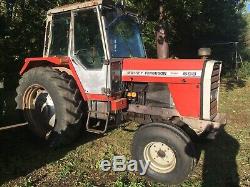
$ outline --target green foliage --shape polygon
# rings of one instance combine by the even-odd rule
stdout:
[[[31,178],[30,177],[25,180],[23,185],[21,186],[24,187],[34,187],[34,184]]]
[[[74,172],[75,166],[76,165],[72,162],[69,162],[65,163],[67,164],[63,163],[62,168],[59,174],[59,178],[63,179],[63,178],[67,177],[70,173]]]
[[[241,67],[240,68],[238,72],[238,76],[243,79],[249,77],[250,75],[250,62],[243,62]]]
[[[116,182],[114,183],[114,187],[144,187],[145,185],[145,183],[141,182],[137,182],[131,181],[129,180],[127,175],[125,175],[123,176],[118,178]]]

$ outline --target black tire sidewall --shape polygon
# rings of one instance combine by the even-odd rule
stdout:
[[[68,124],[73,121],[68,119],[68,111],[76,110],[71,105],[67,105],[68,100],[72,99],[72,94],[67,86],[66,80],[62,80],[58,72],[56,72],[50,68],[44,68],[40,67],[29,70],[28,75],[24,75],[22,83],[20,86],[20,97],[23,97],[25,92],[30,86],[35,85],[39,85],[46,90],[49,94],[54,104],[55,109],[56,121],[55,125],[52,131],[50,137],[46,140],[49,144],[53,141],[58,141],[58,145],[61,144],[67,144],[71,142],[72,137],[75,138],[80,134],[81,125],[77,124],[71,125]],[[30,124],[29,127],[39,138],[45,139],[46,133],[45,135],[44,129],[41,128],[40,125],[35,127],[34,124]],[[65,133],[67,131],[73,131],[75,132]],[[64,91],[64,94],[61,93]],[[74,126],[74,128],[71,127]]]
[[[56,119],[56,123],[54,128],[63,124],[64,124],[63,119],[63,115],[64,117],[65,113],[62,109],[61,105],[65,104],[64,103],[64,99],[63,101],[61,96],[60,98],[60,93],[58,92],[59,90],[57,88],[58,85],[54,85],[52,81],[49,79],[44,79],[39,76],[38,75],[36,81],[32,81],[33,84],[37,84],[42,86],[49,94],[54,104],[55,110]]]
[[[30,87],[34,85],[39,85],[48,91],[49,94],[51,95],[51,94],[47,86],[46,85],[46,78],[42,79],[44,80],[39,80],[41,79],[38,72],[36,75],[33,69],[30,71],[26,73],[28,74],[24,74],[22,82],[19,87],[18,95],[19,95],[18,101],[20,102],[22,101],[25,94]],[[35,133],[35,135],[42,139],[45,139],[46,133],[47,133],[45,129],[42,124],[37,125],[38,121],[34,119],[34,120],[29,117],[28,116],[27,111],[29,109],[24,109],[24,116],[29,123],[28,122],[28,127],[31,131]],[[55,104],[54,98],[51,97],[52,99]],[[19,107],[20,106],[23,104],[19,103]],[[22,108],[24,107],[23,105]]]

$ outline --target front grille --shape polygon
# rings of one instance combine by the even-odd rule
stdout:
[[[220,78],[220,74],[221,64],[219,63],[215,63],[213,69],[211,80],[211,84],[210,105],[210,119],[214,119],[216,117],[218,110],[218,97]]]

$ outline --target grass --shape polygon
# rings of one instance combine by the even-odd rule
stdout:
[[[21,128],[0,132],[0,185],[5,186],[22,186],[26,187],[37,186],[82,186],[86,187],[97,186],[132,187],[139,187],[148,186],[157,187],[162,185],[154,183],[143,177],[139,177],[136,173],[126,173],[102,172],[99,168],[100,161],[104,159],[110,159],[115,155],[124,155],[130,158],[130,144],[137,124],[132,123],[128,123],[127,130],[118,129],[111,132],[104,136],[98,136],[91,134],[83,133],[82,137],[74,145],[57,150],[50,149],[41,143],[36,141],[26,128]],[[239,83],[232,81],[223,81],[220,98],[220,111],[228,113],[228,123],[224,131],[218,137],[216,141],[205,143],[199,145],[202,151],[200,160],[196,168],[190,176],[180,187],[199,186],[226,186],[241,186],[245,187],[250,186],[250,84],[250,79]]]

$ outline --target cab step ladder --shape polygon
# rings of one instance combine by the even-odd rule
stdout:
[[[108,112],[102,112],[98,111],[97,104],[95,110],[90,110],[88,111],[88,115],[86,125],[86,130],[89,132],[99,134],[103,134],[107,131],[109,122],[110,120],[110,107],[111,105],[109,101],[107,103],[107,107],[106,111]],[[105,124],[102,130],[93,127],[93,126],[98,127],[100,127],[103,120],[105,121]],[[95,125],[91,125],[91,118],[96,119],[97,121]],[[95,101],[90,101],[90,109],[93,109],[92,104],[93,106],[93,102],[94,102],[98,103]],[[104,118],[100,119],[97,118],[99,113],[100,114],[103,116],[105,116]],[[92,117],[95,116],[95,118]]]

